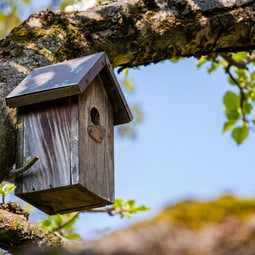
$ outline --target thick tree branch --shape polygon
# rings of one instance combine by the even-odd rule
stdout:
[[[34,51],[46,57],[52,62],[63,60],[101,51],[106,51],[114,66],[134,66],[156,62],[174,57],[187,56],[193,56],[215,52],[239,51],[253,49],[255,43],[254,30],[254,1],[211,1],[209,5],[207,1],[195,0],[181,1],[177,0],[165,1],[148,1],[151,7],[147,6],[146,1],[130,0],[96,7],[83,12],[61,13],[54,13],[50,11],[39,12],[33,15],[0,43],[3,48],[2,56],[7,57],[23,55],[27,51]]]
[[[22,251],[21,250],[31,246],[41,247],[65,247],[67,248],[71,246],[71,242],[58,235],[54,233],[49,232],[42,229],[35,224],[28,222],[26,214],[21,210],[17,204],[13,203],[9,204],[0,205],[0,247],[14,254],[18,251]]]

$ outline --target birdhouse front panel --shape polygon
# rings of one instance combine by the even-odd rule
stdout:
[[[81,184],[94,193],[102,197],[108,201],[114,201],[114,173],[113,136],[113,111],[101,79],[98,75],[95,80],[91,84],[86,91],[86,92],[79,96],[79,118],[80,122],[79,129],[79,146],[80,174],[79,176]]]

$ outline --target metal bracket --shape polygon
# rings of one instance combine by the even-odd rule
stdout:
[[[88,133],[93,140],[99,143],[101,143],[103,140],[105,136],[105,129],[99,126],[95,126],[90,125],[87,129]]]

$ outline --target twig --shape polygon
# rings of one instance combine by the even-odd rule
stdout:
[[[248,121],[246,117],[246,115],[243,108],[244,106],[244,102],[246,98],[245,99],[244,89],[238,82],[235,78],[230,71],[230,69],[231,65],[229,64],[225,69],[226,72],[234,83],[236,84],[240,91],[240,107],[242,114],[242,118],[243,122],[248,123]]]
[[[65,227],[67,225],[74,220],[79,216],[80,212],[76,212],[73,216],[72,218],[71,216],[71,218],[67,220],[59,226],[55,228],[52,229],[52,231],[59,231]]]
[[[250,63],[254,62],[255,60],[255,56],[253,53],[252,55],[248,55],[245,59],[248,65],[249,62]]]
[[[83,212],[103,213],[107,213],[111,216],[114,216],[120,214],[121,217],[123,217],[125,212],[128,212],[128,210],[120,209],[116,209],[113,207],[102,207],[98,208],[88,209]]]
[[[20,168],[16,169],[14,169],[10,170],[9,175],[10,179],[11,178],[17,175],[18,174],[22,173],[26,171],[32,167],[36,162],[39,158],[39,156],[35,156],[33,159],[24,166]]]
[[[246,61],[240,60],[242,61],[238,61],[234,59],[231,55],[232,54],[223,53],[219,54],[229,63],[229,66],[237,66],[235,67],[242,69],[246,69],[247,71],[248,67],[247,69],[247,65]]]

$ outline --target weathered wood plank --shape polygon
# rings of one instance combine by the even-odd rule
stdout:
[[[53,102],[35,105],[33,107],[33,111],[25,108],[23,110],[24,126],[24,142],[23,165],[27,157],[32,157],[37,154],[40,158],[40,159],[32,168],[23,174],[23,192],[31,192],[60,187],[70,184],[70,151],[71,139],[70,135],[71,125],[71,109],[70,98],[67,98]]]
[[[71,113],[71,161],[70,170],[71,180],[71,184],[73,185],[79,183],[79,176],[80,172],[79,159],[79,121],[79,96],[73,96],[71,99],[72,104]]]
[[[102,81],[99,76],[98,76],[87,89],[84,94],[80,96],[79,105],[79,118],[81,122],[79,128],[79,149],[80,171],[80,182],[92,192],[109,201],[114,201],[114,165],[113,142],[113,111],[108,99],[107,95],[104,89]],[[86,128],[91,125],[96,125],[92,122],[90,113],[92,108],[96,108],[99,113],[99,123],[101,127],[105,129],[105,137],[101,143],[97,142],[90,137]]]
[[[101,79],[98,77],[92,82],[87,90],[82,95],[33,105],[33,108],[26,106],[20,109],[23,122],[23,130],[19,137],[23,140],[21,160],[21,164],[24,164],[26,157],[35,155],[39,155],[40,159],[31,169],[21,175],[17,179],[17,195],[33,205],[49,214],[62,213],[89,208],[104,206],[114,201],[114,181],[113,136],[113,111],[107,95],[104,89]],[[88,126],[94,125],[95,127],[99,124],[105,131],[105,136],[101,142],[97,142],[90,137],[88,133]],[[99,115],[96,121],[91,115],[91,109],[97,109]]]

